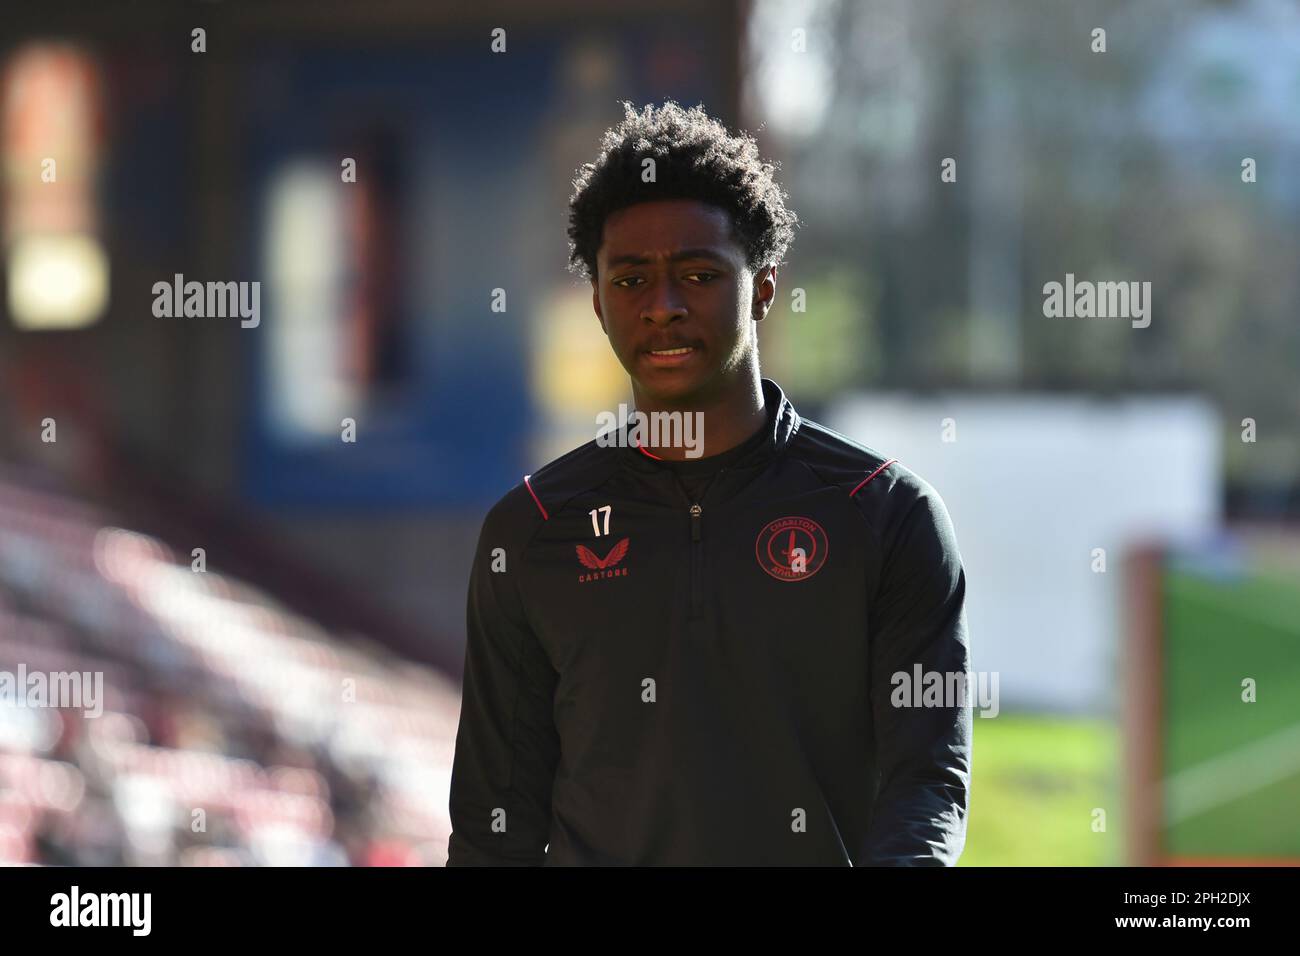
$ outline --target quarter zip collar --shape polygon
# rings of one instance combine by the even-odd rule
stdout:
[[[801,422],[800,417],[777,383],[764,377],[761,382],[768,419],[766,440],[723,470],[727,473],[764,466],[784,451],[797,432]],[[629,441],[630,422],[621,426],[618,451],[628,467],[645,474],[665,474],[671,470],[666,462],[656,459]]]

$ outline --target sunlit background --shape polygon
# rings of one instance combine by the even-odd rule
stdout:
[[[801,412],[907,464],[937,487],[950,509],[967,571],[974,669],[1000,675],[999,715],[977,718],[966,865],[1300,862],[1300,187],[1300,14],[1289,0],[1046,3],[906,0],[526,4],[488,0],[457,10],[416,1],[30,4],[5,12],[0,44],[0,670],[103,672],[103,714],[0,704],[0,863],[135,865],[440,865],[446,860],[448,782],[459,703],[469,562],[485,510],[524,474],[595,436],[597,414],[631,398],[591,308],[590,290],[566,272],[565,210],[573,175],[628,100],[696,104],[758,137],[803,221],[762,332],[761,361]],[[1044,315],[1043,286],[1077,279],[1152,283],[1150,323]],[[261,322],[154,315],[154,285],[182,281],[260,281]],[[339,441],[342,419],[356,421],[356,443]]]

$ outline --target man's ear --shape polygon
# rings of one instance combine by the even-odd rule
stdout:
[[[602,329],[608,337],[608,329],[604,319],[600,301],[597,280],[594,278],[591,279],[593,308],[596,314]]]
[[[755,275],[752,305],[752,316],[755,321],[760,321],[764,318],[774,302],[776,287],[777,265],[769,265]]]

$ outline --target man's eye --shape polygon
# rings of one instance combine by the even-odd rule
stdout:
[[[706,282],[711,281],[717,277],[716,274],[704,272],[700,273],[692,273],[689,277],[698,277]]]
[[[621,288],[629,288],[632,286],[624,285],[622,283],[633,281],[641,281],[639,276],[632,276],[628,277],[622,277],[612,280],[612,284]]]

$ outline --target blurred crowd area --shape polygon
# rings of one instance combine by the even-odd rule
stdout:
[[[156,540],[115,526],[110,518],[79,502],[2,474],[0,478],[0,672],[102,673],[103,699],[75,707],[25,706],[25,700],[0,700],[0,864],[93,865],[440,865],[447,854],[446,780],[435,779],[449,763],[458,709],[457,688],[425,668],[390,660],[374,649],[346,645],[240,582],[194,567]]]

